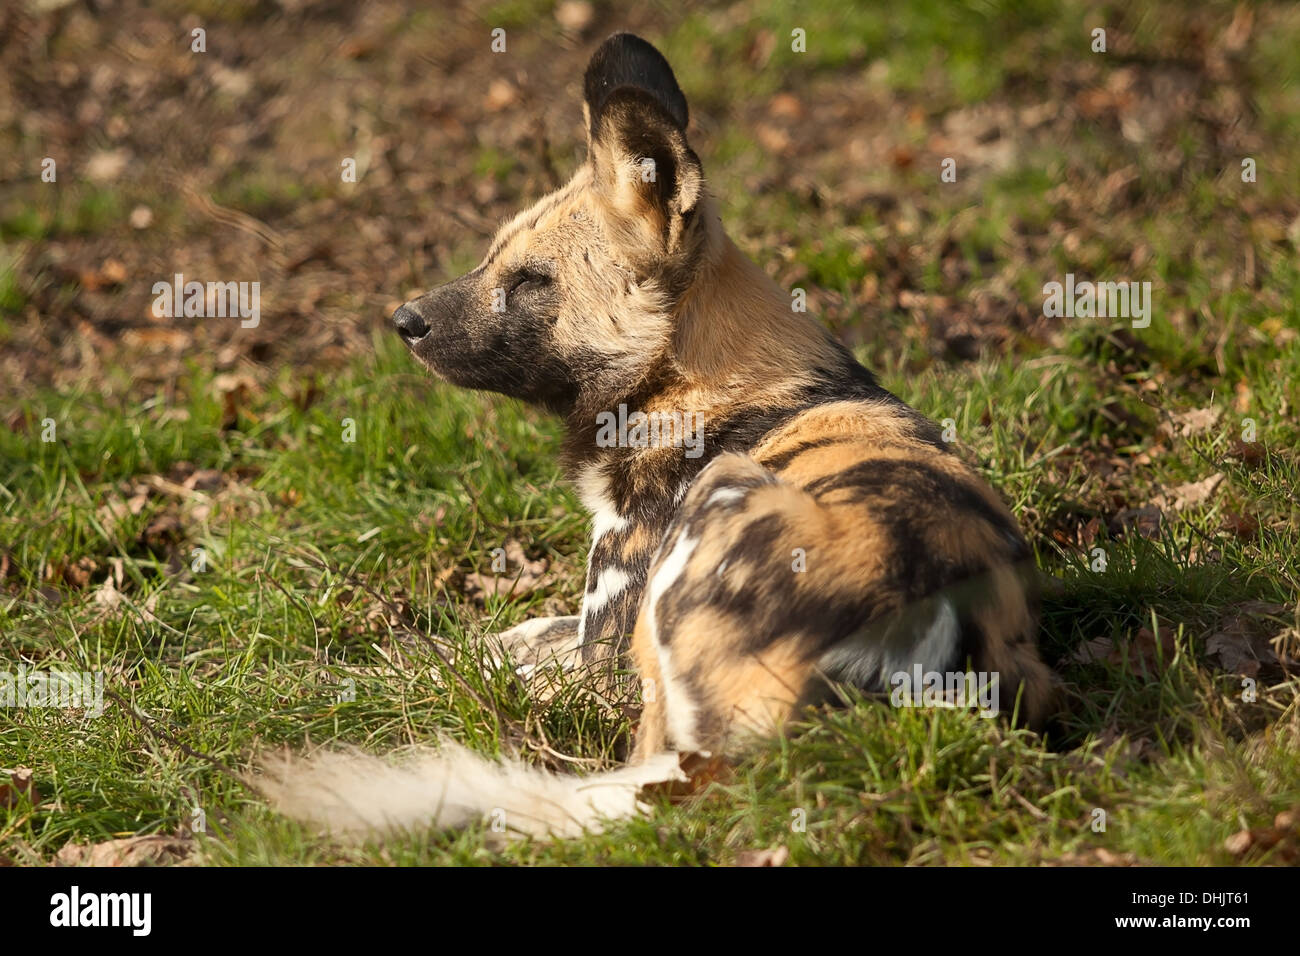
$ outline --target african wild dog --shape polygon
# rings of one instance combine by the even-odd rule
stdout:
[[[338,827],[423,823],[456,824],[502,806],[513,829],[567,834],[635,809],[638,785],[675,772],[677,751],[720,751],[743,732],[772,732],[823,692],[828,679],[883,692],[896,672],[971,670],[999,675],[1001,696],[1033,727],[1042,723],[1051,706],[1052,680],[1035,647],[1036,624],[1026,580],[1033,561],[1016,522],[988,485],[948,449],[933,424],[888,392],[728,239],[687,138],[688,107],[667,62],[649,43],[618,33],[595,52],[584,78],[588,159],[568,184],[503,226],[477,269],[400,307],[393,319],[415,357],[451,384],[513,395],[557,413],[566,423],[565,462],[594,521],[582,615],[527,622],[502,636],[515,658],[601,661],[629,653],[647,692],[630,768],[593,778],[555,777],[521,765],[492,765],[454,747],[400,767],[329,754],[294,769],[277,795],[287,811]],[[699,413],[704,423],[703,453],[690,457],[678,446],[597,443],[597,422],[619,406],[665,416]]]

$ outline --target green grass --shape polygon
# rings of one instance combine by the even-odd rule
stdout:
[[[1048,740],[961,711],[892,709],[882,700],[852,698],[739,759],[730,777],[688,800],[580,840],[495,847],[484,832],[408,834],[379,845],[341,845],[275,816],[239,777],[277,748],[343,742],[379,752],[448,735],[490,755],[511,749],[558,769],[556,753],[611,767],[626,754],[633,723],[619,701],[595,700],[579,676],[539,702],[508,672],[478,667],[478,640],[533,615],[577,612],[586,548],[586,518],[557,467],[558,424],[514,402],[436,385],[386,332],[336,367],[265,366],[230,420],[213,357],[194,349],[184,374],[153,392],[111,363],[78,379],[0,392],[0,666],[103,672],[108,699],[102,717],[58,709],[6,710],[0,724],[0,768],[33,767],[39,801],[0,802],[0,862],[49,863],[64,845],[188,829],[195,806],[207,815],[195,852],[206,863],[727,864],[745,850],[787,846],[794,864],[959,864],[1105,860],[1097,851],[1175,865],[1285,862],[1295,840],[1235,858],[1224,839],[1300,804],[1300,718],[1296,679],[1262,679],[1252,697],[1209,649],[1214,635],[1239,627],[1296,654],[1300,581],[1300,426],[1300,281],[1289,186],[1300,176],[1294,14],[1277,11],[1242,70],[1258,112],[1260,182],[1246,187],[1200,125],[1174,131],[1178,175],[1159,165],[1163,150],[1130,141],[1103,119],[1027,140],[1008,169],[975,169],[942,189],[929,165],[837,170],[832,189],[863,180],[897,204],[814,202],[796,178],[839,148],[776,157],[752,133],[774,93],[797,92],[814,123],[819,96],[861,86],[927,117],[895,140],[922,150],[944,113],[987,101],[1019,108],[1105,85],[1105,69],[1167,57],[1181,35],[1155,28],[1178,4],[1103,5],[1007,2],[805,5],[762,0],[739,16],[730,4],[693,4],[685,15],[649,10],[702,128],[696,145],[738,243],[843,332],[890,389],[935,420],[952,419],[960,449],[1000,490],[1024,525],[1044,581],[1042,643],[1065,683],[1066,712]],[[0,344],[37,308],[55,330],[75,327],[73,278],[42,257],[42,243],[102,241],[88,263],[111,253],[127,210],[144,201],[169,225],[210,228],[144,179],[114,188],[74,184],[57,194],[30,180],[0,202]],[[1013,323],[1016,306],[1040,313],[1043,283],[1070,272],[1096,279],[1149,278],[1157,296],[1153,326],[1139,331],[1118,320],[1072,320],[1039,335]],[[212,179],[215,199],[290,233],[322,174],[280,165],[283,157],[251,155]],[[555,585],[513,600],[469,601],[457,582],[512,538],[553,567]],[[1217,494],[1143,537],[1108,527],[1115,513],[1218,471],[1226,476]],[[443,214],[441,224],[391,230],[431,249],[432,271],[401,280],[422,288],[472,266],[484,243]],[[943,321],[986,295],[1009,338],[963,363],[942,356]],[[552,3],[517,0],[486,8],[472,36],[506,25],[512,50],[550,49]],[[469,183],[491,177],[513,191],[529,166],[517,143],[475,133],[459,157]],[[1102,23],[1134,47],[1078,80],[1089,28]],[[364,179],[350,203],[443,211],[451,198],[372,191]],[[1222,412],[1216,426],[1187,438],[1162,434],[1169,417],[1204,407]],[[1093,204],[1107,176],[1132,169],[1128,200]],[[910,305],[865,290],[892,284],[948,303]],[[1244,461],[1237,445],[1249,418],[1266,456]],[[239,3],[217,18],[233,23],[268,15],[264,4]],[[374,131],[398,143],[405,118],[395,106]],[[1203,15],[1220,31],[1237,5],[1214,2]],[[765,62],[750,55],[761,30],[776,38]],[[1078,649],[1103,640],[1115,648],[1089,663]],[[789,50],[793,27],[807,29],[808,53]],[[186,491],[185,478],[207,469],[220,476]],[[1253,534],[1229,530],[1241,515],[1256,522]],[[1161,648],[1158,661],[1141,660],[1145,640]],[[1240,280],[1247,248],[1256,283]],[[463,652],[453,674],[440,654]]]
[[[510,675],[460,668],[477,694],[452,681],[426,639],[472,648],[481,634],[537,614],[541,595],[477,610],[438,582],[443,568],[488,568],[491,549],[515,536],[560,567],[567,607],[579,591],[584,522],[550,460],[558,437],[552,424],[508,401],[468,395],[429,383],[392,341],[382,339],[306,411],[293,401],[301,385],[290,374],[248,403],[235,430],[220,432],[221,408],[201,373],[180,402],[119,402],[87,390],[25,404],[20,432],[0,431],[0,538],[15,567],[0,613],[6,657],[49,668],[97,671],[153,725],[240,772],[275,747],[343,740],[380,750],[449,733],[491,753],[507,731],[571,754],[611,762],[627,748],[628,721],[570,685],[550,703],[534,703]],[[489,850],[481,832],[435,837],[413,835],[379,847],[339,847],[273,817],[250,790],[170,743],[151,738],[113,701],[98,719],[56,710],[25,710],[0,730],[3,761],[37,766],[42,804],[3,811],[0,838],[20,860],[47,859],[64,844],[186,827],[196,804],[208,815],[200,853],[211,862],[729,862],[741,850],[784,844],[798,863],[1030,862],[1098,848],[1166,863],[1225,862],[1224,837],[1299,801],[1294,686],[1263,687],[1256,703],[1243,703],[1237,679],[1213,672],[1198,657],[1219,608],[1249,600],[1286,601],[1300,551],[1294,523],[1208,563],[1188,555],[1196,536],[1181,526],[1163,540],[1105,540],[1110,566],[1099,575],[1068,554],[1039,555],[1060,584],[1046,605],[1044,644],[1058,654],[1103,635],[1122,644],[1154,615],[1179,623],[1176,656],[1155,676],[1108,664],[1065,665],[1073,707],[1055,745],[957,711],[897,711],[870,699],[826,714],[740,763],[733,778],[688,805],[659,807],[653,817],[571,843]],[[1043,383],[1034,370],[993,364],[890,384],[933,417],[949,417],[1017,509],[1043,510],[1084,492],[1047,452],[1081,437],[1055,420],[1072,401],[1078,418],[1096,397],[1076,387],[1087,371],[1061,363]],[[199,517],[163,492],[112,527],[99,507],[143,476],[170,473],[181,461],[240,477]],[[1300,477],[1291,463],[1270,474],[1242,475],[1239,493],[1280,510]],[[157,518],[181,510],[184,540],[159,546],[145,531]],[[91,598],[120,561],[122,602],[104,609]],[[1172,483],[1186,478],[1187,459],[1171,454],[1152,477]],[[50,575],[84,560],[93,568],[84,586]],[[58,423],[58,442],[38,441],[44,418]],[[1154,753],[1130,760],[1127,742],[1141,739]],[[189,570],[195,546],[207,551],[207,570]],[[341,441],[344,418],[356,421],[356,443]],[[1090,827],[1097,807],[1108,815],[1104,834]],[[392,619],[369,589],[400,605]],[[1213,458],[1227,439],[1216,437],[1199,450]],[[347,679],[354,681],[355,701],[337,700]],[[996,404],[996,425],[979,426],[982,413]],[[174,406],[189,410],[186,420],[163,420]],[[1262,721],[1274,729],[1264,738],[1247,732]],[[1099,744],[1107,729],[1129,739]]]

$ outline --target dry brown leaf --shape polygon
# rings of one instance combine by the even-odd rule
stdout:
[[[1158,538],[1163,520],[1163,511],[1158,507],[1150,505],[1140,508],[1128,508],[1119,512],[1110,519],[1108,526],[1111,535],[1116,536],[1134,531],[1143,538],[1152,539]]]
[[[1130,641],[1127,655],[1120,653],[1118,648],[1112,653],[1111,662],[1119,665],[1127,657],[1130,672],[1138,676],[1149,676],[1157,674],[1169,665],[1175,655],[1174,631],[1172,627],[1160,624],[1158,636],[1148,628],[1141,628]]]
[[[92,593],[92,601],[106,613],[116,610],[124,600],[124,595],[119,591],[111,576],[97,589]]]
[[[1221,524],[1222,529],[1245,541],[1253,540],[1257,535],[1260,527],[1258,520],[1251,515],[1228,510],[1224,515]]]
[[[642,795],[654,795],[668,798],[670,802],[677,803],[702,792],[714,782],[724,782],[730,777],[730,766],[721,755],[695,752],[682,752],[678,754],[679,767],[686,776],[685,780],[675,779],[649,784],[642,788]]]
[[[769,849],[749,850],[739,851],[736,855],[736,867],[778,867],[784,865],[789,857],[789,850],[785,845]]]
[[[506,596],[511,597],[525,595],[553,584],[554,577],[546,573],[549,563],[546,559],[531,560],[527,558],[520,543],[512,538],[504,545],[506,570],[495,574],[465,573],[462,585],[465,594],[473,600],[482,601],[491,596]]]
[[[788,92],[781,92],[772,97],[768,104],[768,111],[771,116],[778,118],[797,120],[804,115],[803,105],[797,96]]]
[[[1214,407],[1207,407],[1170,415],[1168,421],[1164,422],[1158,430],[1162,433],[1182,438],[1192,437],[1207,432],[1219,423],[1223,413],[1221,409]]]
[[[754,128],[754,135],[763,149],[770,153],[777,154],[784,154],[788,152],[792,143],[790,135],[780,128],[764,123],[757,123]]]
[[[88,556],[84,556],[76,561],[61,564],[57,571],[67,585],[76,589],[83,589],[88,586],[93,575],[101,569],[101,565],[94,559]]]
[[[1219,632],[1209,637],[1206,642],[1206,653],[1216,658],[1225,671],[1247,677],[1256,677],[1260,669],[1260,661],[1251,651],[1248,641],[1241,636],[1224,632]]]
[[[1240,830],[1225,839],[1224,848],[1235,857],[1242,858],[1255,851],[1261,853],[1276,850],[1271,860],[1292,865],[1300,862],[1300,831],[1296,824],[1300,817],[1300,807],[1278,813],[1274,818],[1273,825]]]
[[[1114,649],[1114,641],[1108,637],[1100,637],[1088,641],[1076,648],[1072,656],[1072,660],[1084,664],[1107,660]]]
[[[1159,637],[1147,627],[1140,628],[1128,641],[1118,643],[1107,637],[1096,638],[1079,646],[1072,656],[1073,660],[1082,663],[1105,661],[1115,667],[1127,666],[1130,672],[1137,676],[1149,677],[1166,668],[1175,654],[1174,626],[1162,620],[1158,622]]]
[[[93,182],[102,183],[113,182],[121,176],[127,165],[130,155],[127,151],[120,149],[102,150],[93,154],[86,163],[83,172],[86,178]]]
[[[55,862],[56,866],[85,866],[108,867],[168,865],[191,865],[190,857],[194,849],[193,840],[163,835],[152,835],[123,838],[90,845],[68,844],[59,850]]]
[[[1234,856],[1239,856],[1243,855],[1251,848],[1253,841],[1251,831],[1247,830],[1242,830],[1226,838],[1224,842],[1225,849]]]
[[[96,518],[108,534],[113,534],[117,527],[125,518],[140,514],[148,500],[149,495],[147,489],[143,491],[134,491],[129,499],[125,499],[116,494],[110,494],[96,512]]]
[[[1089,848],[1084,850],[1066,854],[1056,858],[1043,860],[1041,866],[1084,866],[1131,867],[1139,865],[1137,857],[1131,853],[1118,854],[1104,848]]]
[[[152,550],[161,550],[166,547],[180,542],[184,536],[181,520],[176,514],[165,512],[154,516],[139,537],[139,542]]]
[[[250,395],[257,391],[257,382],[247,373],[223,373],[214,377],[211,388],[223,403],[222,430],[229,430],[236,425]]]
[[[1269,638],[1278,631],[1277,624],[1267,619],[1290,614],[1287,605],[1252,601],[1238,604],[1228,608],[1220,619],[1217,630],[1206,639],[1205,652],[1217,661],[1225,671],[1247,677],[1258,677],[1261,667],[1278,665],[1279,660]]]
[[[33,771],[29,768],[20,766],[12,770],[0,770],[0,775],[8,775],[8,782],[0,782],[0,807],[12,808],[24,802],[36,807],[40,800],[40,796],[33,783]]]
[[[1157,757],[1160,751],[1152,738],[1121,731],[1117,722],[1112,720],[1102,731],[1097,739],[1103,751],[1109,751],[1118,741],[1124,741],[1127,749],[1120,755],[1134,761],[1143,761]]]
[[[1223,473],[1217,472],[1201,481],[1185,483],[1169,490],[1166,494],[1157,495],[1151,499],[1151,506],[1166,511],[1170,510],[1179,511],[1209,501],[1213,496],[1226,477]]]
[[[1231,444],[1228,452],[1228,456],[1239,460],[1245,465],[1252,468],[1264,462],[1267,457],[1267,450],[1262,442],[1245,442],[1235,438]]]

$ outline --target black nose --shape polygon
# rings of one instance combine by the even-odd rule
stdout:
[[[398,308],[393,315],[393,320],[400,334],[407,343],[413,343],[424,337],[429,332],[429,327],[423,318],[413,310],[404,305]]]

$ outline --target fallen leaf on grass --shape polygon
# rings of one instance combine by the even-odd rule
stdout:
[[[804,111],[803,105],[797,96],[787,91],[774,96],[768,103],[768,113],[774,117],[795,120],[802,118]]]
[[[1108,530],[1112,536],[1118,536],[1133,531],[1143,538],[1154,539],[1159,537],[1163,516],[1162,510],[1154,505],[1145,507],[1125,509],[1117,513],[1108,523]]]
[[[646,784],[641,789],[641,794],[665,797],[672,803],[677,803],[702,792],[715,782],[725,782],[730,776],[730,766],[721,756],[698,752],[683,752],[678,754],[678,765],[684,777]]]
[[[1251,515],[1232,511],[1227,511],[1224,516],[1220,526],[1223,530],[1245,541],[1253,540],[1259,532],[1259,521]]]
[[[778,867],[784,865],[789,857],[789,850],[784,845],[769,849],[749,850],[739,851],[736,855],[736,867]]]
[[[1206,652],[1217,659],[1225,671],[1247,677],[1256,677],[1260,669],[1260,661],[1251,650],[1248,643],[1236,635],[1221,632],[1210,636],[1206,642]]]
[[[92,577],[103,568],[93,557],[83,556],[74,562],[60,559],[46,564],[43,570],[43,577],[46,582],[56,584],[61,581],[71,588],[80,590],[88,586]]]
[[[1253,851],[1261,853],[1276,849],[1275,861],[1290,864],[1300,863],[1300,807],[1278,813],[1275,817],[1272,826],[1244,829],[1224,839],[1224,848],[1235,857],[1245,857]]]
[[[1171,489],[1165,494],[1157,495],[1151,499],[1150,505],[1165,511],[1181,511],[1187,508],[1207,502],[1215,493],[1226,477],[1223,473],[1216,473],[1200,481],[1183,484]]]
[[[176,514],[168,513],[161,513],[154,517],[139,536],[138,540],[141,545],[152,551],[160,551],[177,545],[183,539],[183,528],[181,520]]]
[[[190,858],[194,848],[192,840],[163,835],[152,835],[123,838],[90,845],[68,844],[59,850],[55,862],[56,866],[86,866],[109,867],[165,865],[192,865]]]
[[[0,807],[12,808],[25,801],[35,807],[40,801],[39,794],[33,783],[33,771],[29,768],[20,766],[13,770],[0,770],[0,775],[8,774],[8,782],[0,782]]]
[[[399,641],[410,637],[408,621],[411,617],[409,602],[404,593],[399,589],[388,596],[387,602],[370,602],[364,616],[366,626],[372,634],[384,634],[391,633],[398,636]]]
[[[1254,467],[1264,462],[1267,457],[1267,450],[1262,442],[1245,442],[1234,438],[1228,451],[1228,456],[1239,460],[1248,467]]]
[[[1102,750],[1108,752],[1121,740],[1126,744],[1126,750],[1118,755],[1132,761],[1144,761],[1156,758],[1159,754],[1159,750],[1154,741],[1149,737],[1122,731],[1117,721],[1112,720],[1102,731],[1098,737],[1098,742]]]
[[[124,595],[119,591],[111,577],[92,593],[92,601],[106,613],[117,609],[124,599]]]
[[[519,92],[513,84],[502,78],[497,78],[490,83],[483,103],[484,108],[489,112],[498,112],[514,104],[519,99]]]
[[[1141,628],[1131,640],[1127,657],[1131,672],[1138,676],[1154,675],[1168,666],[1175,653],[1174,632],[1172,627],[1160,626],[1158,636],[1148,628]],[[1125,655],[1116,653],[1112,658],[1112,663],[1120,663]]]
[[[111,494],[97,510],[96,517],[108,535],[112,535],[123,519],[140,514],[149,499],[149,489],[144,486],[136,486],[129,498],[124,499],[119,495]]]
[[[1103,661],[1115,667],[1127,666],[1130,673],[1140,677],[1150,677],[1165,669],[1175,655],[1174,627],[1161,620],[1158,625],[1159,636],[1147,627],[1141,628],[1125,642],[1117,642],[1107,636],[1091,640],[1077,647],[1071,658],[1080,663],[1091,663]]]
[[[1222,410],[1213,406],[1170,415],[1168,420],[1160,425],[1158,431],[1172,436],[1185,438],[1195,436],[1210,430],[1218,423],[1222,416]]]
[[[228,431],[237,425],[241,412],[244,412],[249,398],[257,389],[257,382],[247,373],[222,373],[212,380],[212,389],[221,400],[223,409],[221,431]]]
[[[506,542],[504,549],[506,570],[496,574],[469,573],[464,575],[462,586],[465,594],[473,600],[483,601],[492,596],[504,596],[511,597],[529,594],[553,583],[553,576],[546,574],[549,563],[546,559],[529,560],[518,541],[512,539]]]
[[[1262,666],[1273,667],[1280,663],[1278,655],[1273,648],[1270,637],[1278,631],[1276,622],[1269,622],[1269,618],[1289,614],[1290,610],[1286,605],[1255,601],[1239,603],[1227,609],[1217,625],[1217,630],[1208,637],[1205,644],[1206,654],[1217,660],[1225,671],[1247,677],[1257,677]]]
[[[1103,848],[1090,848],[1077,852],[1069,853],[1056,858],[1043,860],[1040,865],[1047,866],[1086,866],[1131,867],[1139,865],[1135,855],[1131,853],[1118,854]]]
[[[119,260],[110,258],[106,260],[97,268],[84,269],[77,275],[81,286],[88,291],[97,291],[102,288],[111,288],[122,284],[127,279],[127,273],[125,268]]]
[[[1090,550],[1102,528],[1102,518],[1094,516],[1086,519],[1083,515],[1064,513],[1053,521],[1058,525],[1051,530],[1051,536],[1057,543],[1066,548]]]
[[[127,166],[130,156],[127,151],[120,149],[113,150],[101,150],[93,154],[85,164],[83,171],[84,176],[92,182],[101,183],[112,182],[119,178]]]
[[[160,625],[165,625],[155,614],[156,609],[161,592],[155,591],[139,604],[133,603],[119,588],[118,584],[121,580],[120,574],[116,583],[112,575],[97,589],[92,594],[92,601],[99,610],[96,620],[106,618],[125,605],[137,612],[143,620],[149,623]]]
[[[1108,637],[1100,637],[1088,641],[1078,646],[1072,654],[1072,660],[1078,663],[1087,664],[1106,660],[1114,648],[1114,641]]]

